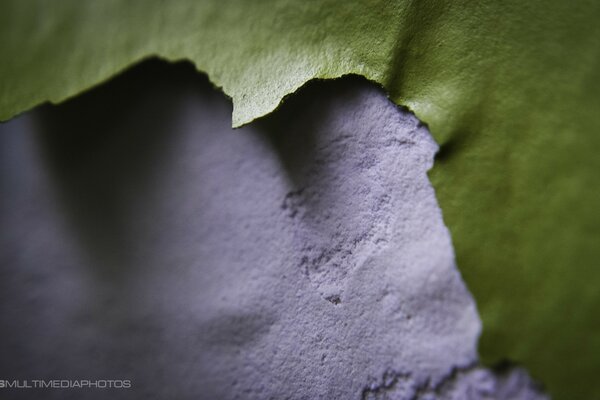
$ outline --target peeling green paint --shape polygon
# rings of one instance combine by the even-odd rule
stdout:
[[[407,106],[426,122],[442,148],[431,177],[454,240],[459,266],[478,303],[485,327],[480,350],[488,363],[504,357],[521,362],[546,384],[556,399],[600,398],[600,385],[595,375],[600,369],[600,264],[600,155],[600,23],[600,3],[592,1],[539,0],[527,1],[333,1],[158,1],[6,0],[0,3],[0,120],[4,120],[46,101],[59,102],[103,81],[134,62],[155,54],[170,60],[189,59],[234,101],[233,125],[239,126],[274,110],[283,98],[311,79],[359,74],[383,85],[396,103]]]

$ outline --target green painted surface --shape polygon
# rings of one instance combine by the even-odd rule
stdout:
[[[431,176],[448,225],[452,233],[460,268],[478,304],[485,325],[480,349],[484,360],[490,362],[505,358],[521,362],[543,381],[556,399],[600,399],[600,316],[600,78],[600,2],[555,0],[510,1],[288,1],[101,1],[69,0],[58,1],[6,0],[0,3],[0,120],[5,120],[44,101],[59,102],[101,82],[143,57],[157,55],[170,60],[189,59],[234,101],[233,125],[241,125],[274,110],[282,99],[312,78],[333,78],[354,72],[383,85],[396,103],[406,105],[427,123],[442,149]]]

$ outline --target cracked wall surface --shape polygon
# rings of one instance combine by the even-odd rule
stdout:
[[[234,132],[230,127],[231,104],[188,66],[168,67],[161,63],[146,63],[101,87],[57,107],[45,106],[0,126],[2,202],[0,206],[0,376],[10,379],[93,378],[133,379],[133,389],[110,392],[114,398],[275,399],[427,398],[453,399],[466,390],[475,398],[543,398],[524,372],[512,371],[510,379],[474,366],[477,362],[476,344],[481,328],[475,305],[456,268],[451,241],[427,175],[438,147],[416,118],[392,104],[380,90],[362,80],[353,78],[308,86],[273,115]],[[50,391],[44,398],[81,398],[78,391]],[[521,397],[497,396],[507,387]],[[27,399],[27,391],[13,391],[10,396]],[[89,391],[85,397],[102,396],[106,393]]]

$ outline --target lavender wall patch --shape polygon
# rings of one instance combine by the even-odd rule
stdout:
[[[1,175],[0,234],[0,379],[130,379],[132,388],[100,390],[59,389],[44,391],[44,398],[105,398],[109,390],[111,398],[205,399],[545,399],[522,369],[500,374],[477,366],[476,346],[481,327],[475,305],[456,268],[451,241],[427,175],[438,146],[415,117],[393,105],[377,87],[354,78],[310,85],[285,103],[275,114],[236,131],[230,128],[231,104],[186,65],[173,67],[150,61],[105,85],[60,106],[45,106],[0,126]],[[8,398],[30,398],[32,391],[11,390]]]

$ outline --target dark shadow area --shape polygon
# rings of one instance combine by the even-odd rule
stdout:
[[[44,105],[35,110],[39,147],[60,198],[64,213],[73,227],[97,274],[104,279],[117,281],[131,274],[131,270],[136,263],[131,258],[131,211],[142,199],[145,187],[152,184],[164,154],[178,130],[175,126],[183,102],[192,93],[216,93],[206,76],[199,73],[190,62],[171,63],[157,59],[149,59],[127,70],[109,81],[59,105]],[[301,192],[312,183],[310,176],[323,177],[327,175],[326,159],[330,154],[318,154],[315,150],[322,137],[315,136],[326,127],[335,107],[340,107],[340,98],[351,103],[359,92],[358,88],[373,85],[363,77],[349,76],[339,80],[311,81],[285,100],[275,112],[254,122],[250,128],[241,128],[235,133],[263,136],[278,158],[294,188],[290,193],[291,198],[297,193],[310,196],[315,194]],[[282,199],[282,207],[286,208],[289,198]]]
[[[181,101],[189,90],[205,91],[210,85],[205,76],[197,72],[190,62],[172,64],[153,58],[135,66],[102,85],[59,105],[44,105],[35,110],[39,145],[62,202],[65,213],[78,233],[82,246],[88,253],[100,276],[111,280],[128,273],[132,265],[129,249],[129,214],[136,201],[144,201],[139,198],[145,186],[150,183],[171,136],[178,131],[171,125],[179,110]]]
[[[308,168],[310,168],[313,175],[322,176],[326,173],[325,162],[316,151],[319,143],[324,139],[321,132],[328,127],[330,121],[335,112],[334,108],[340,108],[340,98],[349,103],[355,100],[360,92],[359,87],[373,87],[373,83],[369,82],[366,78],[356,75],[349,75],[339,79],[329,80],[312,80],[297,90],[294,94],[283,99],[282,103],[276,111],[252,123],[255,128],[264,133],[269,144],[277,155],[284,169],[297,191],[302,191],[306,183]]]
[[[453,135],[447,140],[444,143],[440,144],[439,149],[435,156],[436,162],[443,163],[448,161],[455,156],[457,152],[464,148],[468,141],[469,136],[468,133],[463,134],[459,134]]]
[[[464,152],[468,147],[473,147],[475,143],[481,137],[476,133],[481,131],[479,126],[479,122],[475,123],[472,121],[480,121],[477,115],[483,115],[482,105],[478,105],[469,110],[464,110],[456,122],[456,128],[450,133],[446,139],[439,143],[439,149],[435,156],[435,161],[438,166],[447,163],[452,162],[459,153]]]

